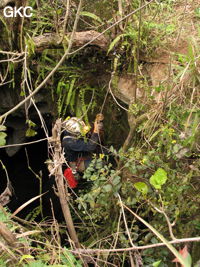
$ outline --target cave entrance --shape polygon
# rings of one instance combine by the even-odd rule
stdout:
[[[34,219],[38,220],[42,219],[42,215],[45,216],[52,216],[52,210],[50,198],[53,199],[54,204],[56,203],[56,210],[59,210],[59,202],[51,187],[52,187],[53,180],[49,178],[49,174],[45,162],[48,158],[48,144],[46,140],[39,142],[33,143],[37,140],[44,139],[45,135],[43,129],[38,129],[36,137],[29,138],[28,142],[33,142],[32,144],[21,146],[19,150],[11,157],[9,157],[4,148],[0,149],[0,157],[2,164],[0,167],[0,175],[1,179],[0,188],[0,194],[4,191],[7,185],[7,175],[9,179],[12,187],[12,197],[10,198],[10,202],[6,205],[11,212],[13,212],[23,204],[43,192],[47,193],[40,199],[34,201],[23,209],[16,215],[22,218]]]

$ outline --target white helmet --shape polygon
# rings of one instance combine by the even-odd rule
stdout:
[[[73,117],[69,119],[65,121],[64,120],[63,126],[65,130],[72,134],[73,134],[77,135],[82,133],[83,132],[84,132],[87,127],[85,123],[80,119],[77,118],[77,117]]]

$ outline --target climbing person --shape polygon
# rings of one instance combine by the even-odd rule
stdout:
[[[79,174],[84,172],[89,165],[92,160],[92,152],[96,152],[95,151],[97,147],[100,142],[100,135],[103,129],[103,122],[102,122],[104,118],[102,114],[98,114],[94,123],[94,127],[90,137],[86,135],[89,129],[84,122],[84,121],[76,117],[73,117],[63,122],[63,126],[64,130],[62,138],[62,146],[64,149],[65,157],[68,165],[68,168],[64,170],[64,175],[68,183],[71,188],[76,188],[78,184],[78,179],[80,176]]]

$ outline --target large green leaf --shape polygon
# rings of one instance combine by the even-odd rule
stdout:
[[[161,189],[161,187],[167,180],[167,174],[165,170],[161,168],[157,168],[159,169],[150,177],[150,181],[151,185],[152,185],[157,189]]]
[[[138,182],[134,184],[134,186],[137,190],[143,194],[147,194],[148,190],[148,186],[143,182]]]

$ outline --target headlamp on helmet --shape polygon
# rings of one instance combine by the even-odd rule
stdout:
[[[88,125],[87,127],[83,120],[80,119],[76,117],[73,117],[69,119],[64,121],[63,126],[65,130],[72,134],[77,135],[83,134],[83,135],[87,133],[89,130],[90,129]]]

